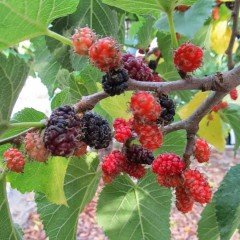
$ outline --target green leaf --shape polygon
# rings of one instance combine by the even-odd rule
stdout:
[[[59,86],[58,77],[58,73],[61,69],[62,68],[60,64],[55,57],[49,50],[46,44],[46,41],[44,36],[40,36],[42,37],[35,38],[31,41],[34,45],[35,51],[34,66],[34,70],[38,75],[41,79],[43,83],[47,88],[50,96],[52,96],[54,92],[55,89]]]
[[[171,203],[171,190],[159,186],[156,181],[156,178],[153,174],[149,173],[145,177],[136,184],[134,184],[130,178],[123,176],[118,177],[112,184],[106,186],[101,193],[98,201],[97,214],[98,222],[103,228],[110,240],[123,240],[130,239],[134,240],[145,239],[151,239],[166,240],[170,239],[170,231],[169,218]]]
[[[149,1],[141,0],[131,0],[133,1],[125,0],[102,0],[103,3],[116,7],[128,12],[145,15],[149,15],[153,14],[158,15],[160,10],[163,10],[163,8],[160,2],[162,2],[165,0],[147,0]]]
[[[88,202],[92,199],[96,191],[99,182],[100,176],[100,172],[97,171],[99,161],[95,153],[91,153],[79,158],[72,158],[69,163],[64,183],[64,189],[68,205],[69,206],[58,206],[54,204],[49,203],[45,197],[41,195],[37,196],[36,200],[39,214],[44,225],[44,228],[49,239],[54,240],[66,240],[64,239],[72,240],[76,240],[76,231],[79,214],[84,208]]]
[[[183,13],[179,12],[175,12],[174,17],[175,31],[190,38],[193,38],[195,33],[202,27],[206,19],[211,15],[212,7],[214,4],[214,0],[198,0],[189,10]],[[167,19],[165,15],[164,17],[159,20],[156,24],[156,26],[160,31],[167,30],[169,29]]]
[[[216,213],[219,229],[221,239],[225,240],[230,239],[232,235],[238,227],[240,223],[240,163],[230,169],[221,184],[221,185],[216,193]]]
[[[3,54],[0,53],[0,100],[1,104],[0,109],[0,122],[9,120],[10,116],[11,116],[12,110],[18,97],[21,90],[24,84],[28,74],[29,68],[24,61],[18,57],[11,54],[7,57]],[[2,32],[1,31],[1,36],[4,36]],[[0,7],[0,15],[2,9]],[[1,2],[0,5],[1,7]]]
[[[107,98],[102,100],[95,106],[94,110],[106,118],[111,122],[113,121],[113,119],[118,117],[127,119],[130,118],[131,118],[131,114],[129,110],[129,104],[132,93],[130,92],[124,92],[126,93],[116,96]]]
[[[164,137],[163,145],[156,151],[155,150],[155,154],[159,154],[167,152],[172,152],[178,155],[182,155],[183,154],[186,143],[186,135],[185,131],[181,130],[182,131],[177,131],[170,133],[165,136]]]
[[[235,133],[236,141],[235,145],[234,150],[237,151],[240,145],[240,126],[239,122],[240,116],[240,106],[236,104],[229,104],[229,107],[223,111],[225,117],[228,121],[234,132]]]
[[[0,225],[0,239],[3,240],[18,240],[22,239],[19,234],[12,221],[7,198],[6,185],[5,177],[1,177],[3,178],[0,178],[0,214],[1,218]]]
[[[32,108],[24,108],[24,109],[14,114],[14,115],[11,120],[11,123],[31,122],[39,122],[42,120],[46,119],[46,115],[43,113],[36,110]],[[2,139],[13,136],[24,131],[28,129],[29,128],[16,126],[17,127],[12,127],[6,130],[0,137],[0,139]]]
[[[61,91],[61,92],[56,94],[51,101],[51,108],[52,110],[58,107],[65,105],[70,105],[74,103],[74,102],[71,96],[69,88],[66,88]]]
[[[141,26],[137,34],[138,42],[137,46],[140,48],[146,49],[150,44],[154,36],[153,37],[154,28],[152,27],[154,24],[156,20],[151,16],[147,16],[142,22]]]
[[[71,96],[75,101],[75,102],[79,101],[80,98],[87,95],[92,94],[98,91],[97,82],[100,82],[101,79],[103,74],[101,71],[96,68],[89,64],[90,65],[86,65],[84,69],[82,69],[80,73],[76,73],[72,74],[69,83]]]
[[[6,48],[26,39],[32,38],[37,36],[46,34],[48,25],[55,19],[59,17],[67,15],[75,11],[77,6],[78,2],[77,0],[45,0],[44,2],[41,0],[37,0],[25,2],[24,1],[12,0],[5,1],[1,0],[0,3],[0,11],[1,21],[0,30],[1,34],[0,41],[0,50]]]
[[[212,202],[205,207],[201,214],[201,218],[198,224],[198,239],[201,240],[217,240],[219,239],[219,235],[217,219],[216,214],[215,203],[213,199]]]
[[[67,204],[63,188],[64,179],[68,163],[67,159],[62,157],[54,157],[49,159],[47,163],[43,163],[32,161],[34,162],[27,162],[24,169],[24,173],[20,174],[12,172],[8,172],[7,179],[10,183],[12,188],[16,188],[18,190],[22,193],[34,191],[44,193],[49,201],[58,204],[63,204],[67,205]]]

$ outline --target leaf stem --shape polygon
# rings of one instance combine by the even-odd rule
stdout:
[[[167,13],[167,17],[169,25],[169,27],[171,35],[172,42],[173,48],[177,48],[178,46],[178,41],[177,39],[174,25],[173,16],[172,12],[168,12],[170,13]]]
[[[46,35],[55,39],[61,42],[66,45],[72,46],[72,44],[71,40],[59,34],[48,29],[47,28]]]
[[[10,129],[13,128],[33,128],[31,127],[37,128],[41,128],[45,127],[45,123],[43,122],[21,122],[19,123],[15,123],[9,124],[8,128]]]

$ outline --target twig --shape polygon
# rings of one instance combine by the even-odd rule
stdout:
[[[233,55],[232,57],[233,51],[233,49],[236,37],[238,33],[238,20],[240,4],[240,0],[235,0],[234,8],[232,13],[233,23],[232,28],[232,32],[230,40],[228,47],[226,51],[226,53],[228,57],[228,69],[230,70],[234,68]]]
[[[209,90],[223,92],[229,92],[233,88],[240,84],[240,66],[224,73],[218,73],[215,75],[209,76],[202,78],[197,78],[193,77],[187,80],[189,81],[184,80],[180,80],[169,82],[145,82],[137,81],[133,79],[129,79],[129,85],[128,90],[137,90],[154,91],[166,93],[173,91],[188,90],[198,90],[207,91]],[[100,93],[95,93],[91,95],[85,96],[75,105],[76,110],[79,112],[93,109],[96,104],[103,99],[104,99],[110,96],[103,92],[98,92]]]

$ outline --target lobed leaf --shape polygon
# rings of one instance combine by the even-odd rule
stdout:
[[[123,176],[118,177],[112,184],[106,186],[101,193],[99,199],[97,210],[98,223],[102,226],[107,236],[112,240],[127,240],[152,239],[165,240],[170,239],[169,220],[169,216],[171,204],[171,190],[166,188],[161,187],[157,184],[154,174],[148,173],[145,177],[136,184],[133,183],[130,178]]]

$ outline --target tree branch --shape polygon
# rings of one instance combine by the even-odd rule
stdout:
[[[240,0],[235,0],[234,7],[233,11],[232,12],[233,23],[232,28],[232,32],[229,44],[227,49],[226,52],[228,59],[228,69],[230,70],[234,68],[233,55],[232,57],[233,51],[233,49],[236,37],[238,33],[238,20],[240,4]]]

